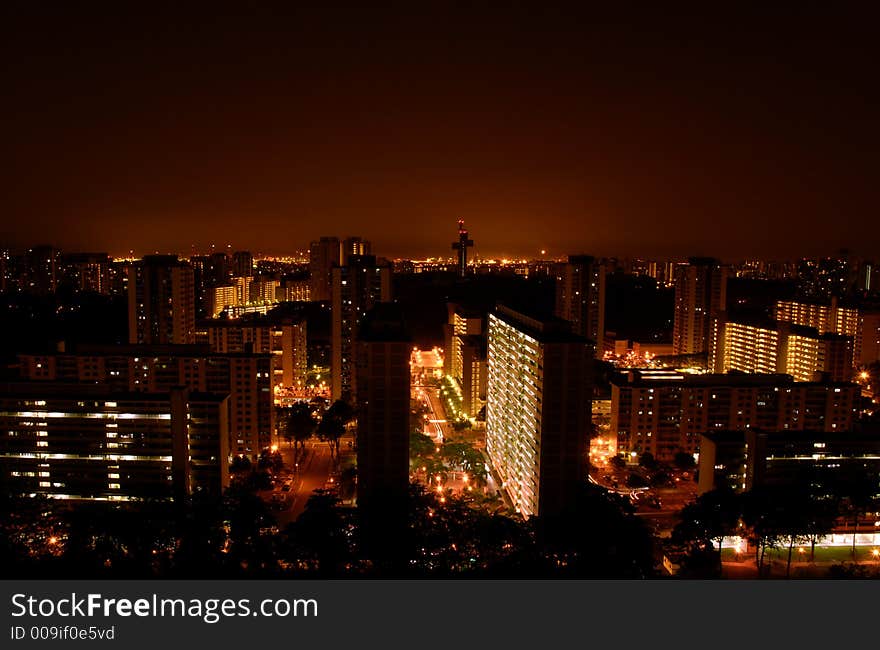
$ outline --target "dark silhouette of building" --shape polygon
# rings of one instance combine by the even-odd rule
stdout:
[[[409,480],[410,378],[410,362],[411,341],[406,329],[400,308],[392,303],[378,303],[365,315],[358,334],[357,374],[359,387],[357,397],[358,427],[357,449],[358,461],[358,504],[362,508],[384,510],[395,504],[400,505],[407,495]]]
[[[356,402],[356,375],[354,371],[357,351],[355,343],[358,337],[358,328],[361,320],[375,303],[391,301],[391,265],[385,260],[380,261],[371,255],[365,256],[353,255],[348,258],[348,265],[336,266],[332,269],[333,286],[332,297],[332,353],[331,366],[333,398]]]
[[[726,308],[726,289],[728,269],[712,258],[690,258],[688,265],[683,265],[676,269],[675,280],[675,301],[673,343],[674,354],[683,355],[708,353],[712,339],[712,324],[717,314]]]
[[[606,265],[593,257],[586,255],[573,255],[568,257],[568,262],[557,265],[556,272],[556,292],[555,315],[572,323],[572,331],[595,342],[600,347],[604,344],[605,325]]]
[[[47,294],[56,292],[60,271],[60,251],[53,246],[43,245],[28,249],[24,256],[22,287],[23,291],[34,294]]]
[[[61,255],[61,277],[60,284],[75,292],[88,292],[109,295],[111,291],[110,280],[110,270],[112,261],[106,253],[73,253]]]
[[[136,344],[192,344],[195,339],[195,298],[193,269],[189,264],[179,261],[175,255],[151,255],[129,266],[128,295],[129,329],[129,342]]]
[[[311,285],[311,300],[320,301],[327,301],[331,300],[332,282],[332,268],[342,263],[341,244],[337,237],[321,237],[320,240],[311,242],[310,247],[310,261],[309,265]]]
[[[248,251],[237,251],[233,253],[232,260],[232,273],[233,277],[250,277],[254,275],[254,264],[253,255]]]
[[[760,486],[794,486],[831,489],[836,482],[862,472],[874,477],[875,493],[880,496],[880,433],[867,431],[862,432],[838,431],[833,432],[747,429],[746,430],[713,432],[702,435],[699,468],[699,493],[720,488],[728,488],[737,492],[747,491]]]

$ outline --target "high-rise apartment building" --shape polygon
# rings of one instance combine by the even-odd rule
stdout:
[[[178,260],[177,256],[163,255],[151,255],[129,266],[128,295],[129,342],[135,344],[189,344],[194,342],[195,312],[195,302],[193,268],[189,265]]]
[[[110,270],[112,261],[106,253],[75,253],[61,255],[61,283],[76,292],[87,292],[107,295],[111,294],[110,277]]]
[[[332,280],[332,268],[342,263],[342,250],[340,240],[336,237],[321,237],[320,240],[311,242],[310,247],[310,261],[309,265],[311,285],[311,299],[317,301],[327,301],[331,300]]]
[[[880,361],[880,310],[863,312],[861,318],[861,334],[860,363],[864,365]]]
[[[274,412],[272,388],[272,355],[255,353],[213,353],[207,346],[191,345],[130,345],[126,346],[80,346],[76,351],[47,354],[19,354],[21,376],[28,381],[53,381],[86,384],[103,384],[118,392],[167,393],[175,387],[183,386],[192,391],[229,395],[229,452],[255,457],[270,444],[274,423]]]
[[[208,344],[212,353],[244,353],[271,354],[272,362],[272,382],[273,392],[276,387],[296,388],[305,385],[308,370],[307,349],[307,325],[304,317],[282,316],[278,317],[271,316],[255,316],[245,319],[225,319],[205,321],[198,324],[196,334],[197,344]]]
[[[154,394],[118,392],[105,385],[79,385],[50,382],[23,382],[4,385],[0,391],[0,472],[6,489],[25,494],[43,494],[57,499],[125,502],[146,499],[180,499],[197,493],[219,495],[228,484],[228,395],[198,393],[179,388]]]
[[[372,254],[370,241],[364,239],[358,236],[353,236],[343,239],[341,249],[341,259],[340,264],[344,265],[348,264],[350,256],[366,256]]]
[[[449,314],[448,333],[444,361],[444,372],[456,380],[461,390],[463,414],[469,417],[475,417],[485,404],[487,384],[485,318],[483,313],[470,310],[462,306],[449,304]]]
[[[248,300],[251,304],[272,303],[276,302],[276,290],[280,283],[277,279],[263,276],[259,276],[250,281],[249,288]]]
[[[56,291],[60,274],[60,252],[57,248],[47,245],[41,245],[28,249],[24,255],[22,269],[21,287],[24,292],[35,294],[48,294]]]
[[[696,375],[664,370],[632,370],[612,378],[611,433],[617,435],[618,450],[623,453],[633,453],[637,456],[649,451],[658,461],[672,462],[677,452],[698,453],[701,434],[714,431],[756,428],[801,431],[842,431],[850,429],[856,415],[859,388],[856,384],[841,382],[795,382],[789,374],[716,374]]]
[[[284,301],[293,302],[308,302],[312,300],[311,295],[311,280],[307,277],[301,277],[296,276],[284,278],[276,289],[276,300],[280,302]]]
[[[822,333],[814,327],[808,327],[780,321],[728,320],[726,313],[719,313],[713,324],[713,341],[709,356],[709,368],[716,373],[735,371],[750,373],[776,373],[791,374],[796,381],[812,381],[825,377],[834,381],[848,381],[852,376],[853,352],[853,338],[842,334]]]
[[[355,358],[357,352],[355,344],[361,319],[375,303],[391,301],[391,265],[385,261],[379,261],[372,255],[363,256],[351,255],[346,266],[335,266],[332,270],[332,307],[331,311],[332,325],[331,354],[332,398],[356,401],[356,389]]]
[[[411,340],[407,333],[399,307],[391,303],[378,303],[366,314],[358,333],[357,375],[359,388],[357,394],[358,428],[357,441],[358,481],[357,495],[359,507],[376,514],[404,513],[409,484],[410,384],[410,364]]]
[[[606,265],[592,256],[582,255],[571,255],[566,263],[558,264],[556,270],[556,293],[555,312],[556,316],[571,322],[573,332],[594,341],[599,347],[604,343],[605,326]]]
[[[749,429],[737,431],[723,431],[708,433],[701,437],[699,467],[699,494],[720,488],[727,488],[735,492],[744,492],[760,486],[780,486],[808,489],[813,495],[822,490],[828,496],[835,496],[835,488],[840,485],[840,479],[866,471],[875,477],[880,475],[880,435],[875,431],[854,432],[850,431],[821,432],[785,431]],[[875,496],[880,496],[880,483],[875,481]],[[874,529],[869,519],[865,528]]]
[[[254,262],[252,253],[248,251],[237,251],[233,253],[232,260],[232,273],[233,277],[249,277],[254,275]]]
[[[718,261],[710,258],[690,258],[688,265],[681,265],[676,269],[673,344],[673,353],[678,355],[707,353],[711,347],[712,323],[718,312],[726,309],[726,288],[728,269],[721,266]]]
[[[817,329],[821,333],[832,333],[848,336],[853,339],[853,366],[858,367],[880,360],[877,341],[877,329],[880,324],[880,311],[844,305],[835,296],[827,301],[781,300],[776,302],[775,315],[777,320]]]
[[[499,305],[488,318],[488,376],[486,430],[486,449],[495,472],[518,512],[524,517],[539,515],[552,516],[566,510],[586,477],[586,452],[590,431],[591,363],[592,353],[591,344],[584,338],[571,333],[569,324],[560,320],[539,320]]]
[[[211,254],[209,258],[208,275],[208,281],[211,286],[229,283],[232,277],[232,265],[229,256],[224,252],[220,251]]]

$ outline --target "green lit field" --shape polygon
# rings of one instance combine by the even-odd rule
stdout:
[[[836,546],[832,547],[817,547],[812,561],[817,563],[852,562],[853,558],[852,548],[847,546]],[[792,557],[792,565],[809,564],[811,560],[810,545],[794,546]],[[736,553],[732,549],[722,549],[722,560],[726,562],[747,561],[753,561],[755,557],[754,548],[748,553],[741,553],[737,559]],[[878,547],[868,546],[857,546],[855,560],[861,562],[875,561],[880,567],[880,557],[875,558],[872,552]],[[772,549],[767,549],[765,553],[765,562],[772,561],[787,562],[788,554],[788,547]],[[803,549],[803,554],[798,549]]]

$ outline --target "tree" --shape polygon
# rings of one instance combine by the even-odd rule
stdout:
[[[759,578],[764,575],[764,562],[767,550],[776,548],[780,545],[781,539],[779,529],[779,501],[774,492],[774,488],[759,485],[743,495],[743,521],[752,531],[752,536],[755,543],[756,563]]]
[[[230,472],[235,475],[241,475],[250,471],[252,467],[251,461],[245,455],[236,455],[233,459],[230,465]]]
[[[862,464],[858,466],[847,468],[847,472],[838,472],[833,487],[836,494],[842,498],[841,502],[845,507],[845,513],[852,518],[853,524],[852,551],[853,560],[856,560],[856,539],[861,517],[871,510],[875,502],[878,489],[878,479],[877,475],[868,471]]]
[[[264,449],[260,454],[257,465],[260,470],[266,470],[273,474],[280,472],[283,467],[283,460],[280,452],[276,451],[272,451],[268,449]]]
[[[626,461],[620,455],[615,455],[609,461],[612,466],[619,469],[623,469],[626,465]]]
[[[435,442],[429,437],[420,432],[413,432],[410,436],[410,454],[411,458],[419,458],[419,457],[432,455],[435,451]]]
[[[721,488],[699,495],[696,501],[685,506],[680,513],[681,521],[675,526],[672,537],[675,542],[685,546],[691,555],[714,554],[716,570],[720,575],[723,538],[737,531],[741,510],[741,505],[738,496],[730,490]],[[717,541],[717,552],[713,547]]]
[[[343,400],[337,400],[330,406],[324,414],[317,430],[319,436],[329,444],[332,458],[338,462],[339,443],[340,439],[345,433],[346,427],[355,417],[355,412],[352,406]]]
[[[657,463],[654,456],[651,452],[644,452],[639,459],[639,465],[647,469],[652,470],[657,467]]]
[[[312,407],[307,403],[303,402],[299,402],[290,409],[284,421],[284,435],[288,442],[295,443],[294,462],[297,462],[301,451],[304,451],[306,441],[314,434],[317,424],[316,420],[312,413]]]
[[[675,466],[682,470],[688,470],[694,468],[696,464],[693,455],[683,451],[678,451],[674,457],[674,462]]]
[[[626,479],[626,483],[627,487],[634,488],[642,488],[648,486],[648,481],[644,478],[638,474],[631,472]]]

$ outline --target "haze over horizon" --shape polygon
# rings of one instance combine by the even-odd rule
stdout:
[[[106,10],[7,2],[2,11],[2,69],[9,101],[0,108],[3,137],[13,169],[7,173],[0,244],[18,246],[49,243],[71,250],[106,250],[110,253],[205,250],[212,244],[275,254],[301,250],[321,235],[360,235],[374,242],[375,253],[390,257],[450,256],[457,218],[464,218],[481,257],[580,253],[624,257],[793,258],[836,254],[842,247],[867,258],[880,257],[877,92],[873,62],[880,58],[871,20],[856,9],[828,11],[815,7],[690,11],[673,8],[569,10],[518,2],[501,10],[456,7],[288,8],[281,14],[264,7],[209,15],[192,9],[121,6]]]

